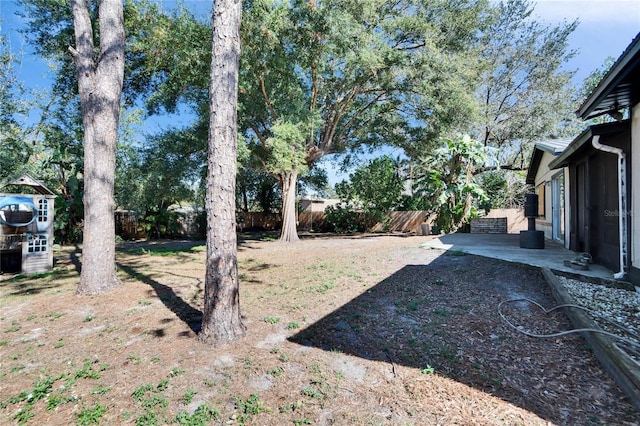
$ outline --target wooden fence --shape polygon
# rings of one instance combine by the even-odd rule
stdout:
[[[428,211],[395,211],[389,213],[387,219],[375,225],[372,229],[373,232],[410,232],[421,233],[421,224],[426,223],[430,225],[433,223],[434,217],[430,217]]]
[[[237,214],[237,227],[239,231],[252,230],[265,230],[269,231],[273,230],[280,229],[282,225],[282,220],[280,214],[272,213],[246,212],[241,212]]]
[[[372,228],[373,232],[390,232],[423,233],[422,224],[428,224],[432,227],[435,217],[429,216],[427,211],[397,211],[389,213],[386,219]],[[280,215],[274,213],[240,212],[237,217],[237,231],[264,230],[277,230],[281,228],[282,220]],[[521,230],[527,230],[527,222],[522,209],[494,209],[484,218],[507,218],[507,233],[517,233]],[[129,238],[136,237],[140,238],[144,235],[134,215],[128,212],[116,211],[116,228],[118,235]],[[303,212],[298,215],[298,231],[323,230],[325,217],[323,212]],[[193,216],[189,218],[189,214],[181,214],[178,232],[182,237],[194,237],[197,233],[197,227]]]

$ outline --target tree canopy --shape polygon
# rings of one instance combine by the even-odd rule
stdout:
[[[379,0],[314,2],[260,0],[248,3],[242,30],[244,51],[242,59],[240,87],[240,125],[252,145],[262,149],[257,151],[266,156],[265,164],[276,163],[290,167],[273,171],[283,190],[283,230],[281,241],[296,240],[295,228],[287,224],[295,220],[289,194],[294,191],[297,177],[305,167],[310,167],[323,156],[363,146],[397,145],[416,153],[433,137],[460,124],[472,108],[472,96],[466,88],[474,55],[469,54],[469,48],[475,46],[474,38],[487,3],[474,1],[404,1],[391,3]],[[296,162],[280,162],[282,151],[276,149],[274,134],[282,131],[282,125],[287,127],[289,149],[295,152]]]
[[[18,117],[26,115],[30,106],[24,99],[25,90],[22,84],[18,79],[15,70],[20,64],[20,59],[9,47],[8,42],[4,34],[0,33],[0,83],[0,130],[0,182],[19,172],[24,172],[34,149],[29,137],[29,129],[22,123],[18,121]]]
[[[533,141],[553,136],[558,136],[575,128],[569,125],[573,120],[577,98],[571,82],[574,71],[565,71],[562,67],[576,53],[568,48],[569,37],[578,25],[577,21],[567,22],[554,26],[543,24],[533,19],[534,3],[528,0],[513,0],[496,3],[490,22],[482,37],[481,68],[481,79],[477,92],[479,115],[472,130],[472,135],[486,146],[498,148],[500,154],[492,168],[499,168],[521,170],[527,167]]]
[[[336,193],[342,204],[328,210],[327,221],[333,224],[334,228],[342,227],[336,220],[351,217],[354,223],[344,223],[343,230],[351,231],[359,225],[363,229],[369,229],[376,224],[383,221],[386,214],[391,211],[396,210],[401,206],[405,198],[403,194],[405,187],[405,179],[402,173],[400,162],[386,155],[374,159],[359,167],[349,175],[349,181],[343,181],[335,185]]]
[[[486,146],[499,148],[500,156],[476,169],[475,174],[494,169],[523,169],[534,140],[570,131],[574,97],[570,82],[571,74],[561,67],[573,54],[566,43],[577,22],[548,26],[535,21],[532,2],[517,0],[495,3],[484,0],[405,0],[390,2],[381,0],[349,1],[258,0],[244,2],[238,112],[239,131],[251,152],[251,158],[242,161],[238,181],[238,205],[247,210],[259,205],[273,211],[273,201],[281,200],[290,207],[281,209],[290,223],[301,176],[313,171],[318,160],[332,153],[347,153],[388,144],[399,147],[415,162],[441,145],[441,136],[467,132]],[[141,177],[130,193],[117,183],[116,194],[119,204],[130,206],[134,191],[145,192],[144,203],[149,211],[178,198],[193,200],[196,186],[202,203],[205,172],[204,151],[207,128],[211,22],[195,15],[186,5],[163,9],[166,4],[147,0],[125,1],[124,16],[127,35],[123,106],[143,106],[149,115],[189,111],[195,120],[181,129],[170,125],[161,135],[143,138],[133,144],[121,143],[119,182],[135,171]],[[74,43],[70,11],[63,2],[20,0],[27,23],[27,35],[38,53],[58,64],[54,94],[71,111],[76,82],[67,47]],[[50,112],[50,129],[43,129],[44,149],[56,153],[49,163],[61,171],[56,176],[69,201],[82,187],[82,166],[71,158],[83,153],[72,140],[78,136],[70,119],[54,118],[54,107]],[[172,174],[169,194],[151,190],[170,166]],[[289,226],[284,239],[296,239],[295,226]],[[28,145],[20,144],[12,156],[31,150]],[[91,18],[98,16],[94,2],[89,2]],[[193,168],[183,167],[190,160]]]
[[[358,168],[349,176],[349,180],[336,184],[336,193],[341,200],[358,208],[378,210],[385,213],[396,209],[402,202],[402,194],[405,184],[405,180],[401,173],[400,163],[388,156],[382,156],[369,161],[366,165]]]

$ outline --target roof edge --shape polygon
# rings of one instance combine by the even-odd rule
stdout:
[[[586,129],[572,141],[570,145],[563,151],[563,153],[549,163],[549,169],[551,170],[560,168],[566,165],[566,160],[570,157],[579,149],[589,140],[590,140],[593,134],[592,127]]]
[[[602,79],[596,87],[585,100],[576,112],[576,115],[584,120],[591,118],[589,115],[595,109],[599,102],[611,92],[620,79],[624,77],[621,73],[624,69],[640,51],[640,33],[638,33],[626,50],[621,55]]]
[[[535,178],[541,162],[543,154],[543,151],[536,146],[533,151],[527,172],[525,180],[525,184],[535,184]]]
[[[630,121],[629,119],[618,122],[604,123],[590,126],[581,132],[558,157],[549,163],[549,169],[557,169],[567,165],[567,161],[574,153],[580,149],[595,135],[606,135],[615,134],[619,132],[624,131],[627,126],[630,126]]]
[[[33,178],[27,174],[25,174],[15,179],[11,179],[7,181],[0,184],[0,189],[10,185],[24,186],[28,186],[33,188],[37,192],[42,195],[55,195],[55,193],[49,189],[40,182]]]

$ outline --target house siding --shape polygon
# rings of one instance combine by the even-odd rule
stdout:
[[[535,178],[535,190],[539,197],[539,203],[544,206],[544,214],[536,218],[536,230],[543,231],[545,239],[553,239],[553,227],[552,223],[553,217],[553,206],[552,188],[551,184],[552,178],[558,175],[558,173],[564,173],[564,171],[553,170],[549,169],[549,163],[557,157],[549,152],[544,152]],[[565,174],[565,199],[567,193],[566,186],[567,179]],[[565,201],[565,209],[567,204]],[[565,230],[567,228],[565,222]],[[566,210],[565,217],[566,219]]]
[[[565,233],[565,239],[564,244],[565,248],[570,249],[571,235],[571,220],[575,207],[570,201],[572,198],[573,191],[576,190],[570,186],[570,177],[571,177],[569,168],[563,168],[564,178],[565,186],[564,184],[565,195],[564,199],[565,207],[564,225]]]
[[[594,261],[612,270],[619,270],[620,266],[619,247],[620,249],[618,199],[618,160],[616,155],[600,151],[591,146],[591,136],[579,152],[574,155],[569,167],[572,212],[570,213],[571,221],[570,225],[571,233],[570,250],[590,253]],[[600,143],[607,145],[623,149],[628,158],[632,158],[630,126],[628,123],[612,124],[593,127],[594,134],[600,135]],[[631,176],[631,167],[627,167],[627,182]],[[630,197],[629,185],[627,185],[627,197]]]
[[[48,271],[52,269],[53,257],[50,249],[48,252],[36,254],[31,253],[26,255],[23,255],[22,260],[22,273],[27,274],[38,272]]]
[[[637,189],[631,191],[631,200],[629,204],[631,211],[631,217],[630,226],[632,230],[630,245],[630,263],[633,269],[640,270],[640,195]],[[631,176],[631,188],[640,188],[640,149],[636,146],[640,143],[640,104],[636,104],[631,110],[631,143],[636,145],[635,149],[632,149],[630,162]],[[637,274],[640,278],[640,273]]]

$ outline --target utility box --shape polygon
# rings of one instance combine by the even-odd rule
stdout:
[[[536,194],[530,193],[525,195],[524,213],[525,217],[530,218],[534,218],[538,216],[538,195]]]
[[[544,236],[544,232],[535,230],[535,219],[538,215],[538,194],[526,194],[525,199],[525,216],[528,221],[528,230],[520,231],[520,247],[528,249],[544,249],[545,245]]]

